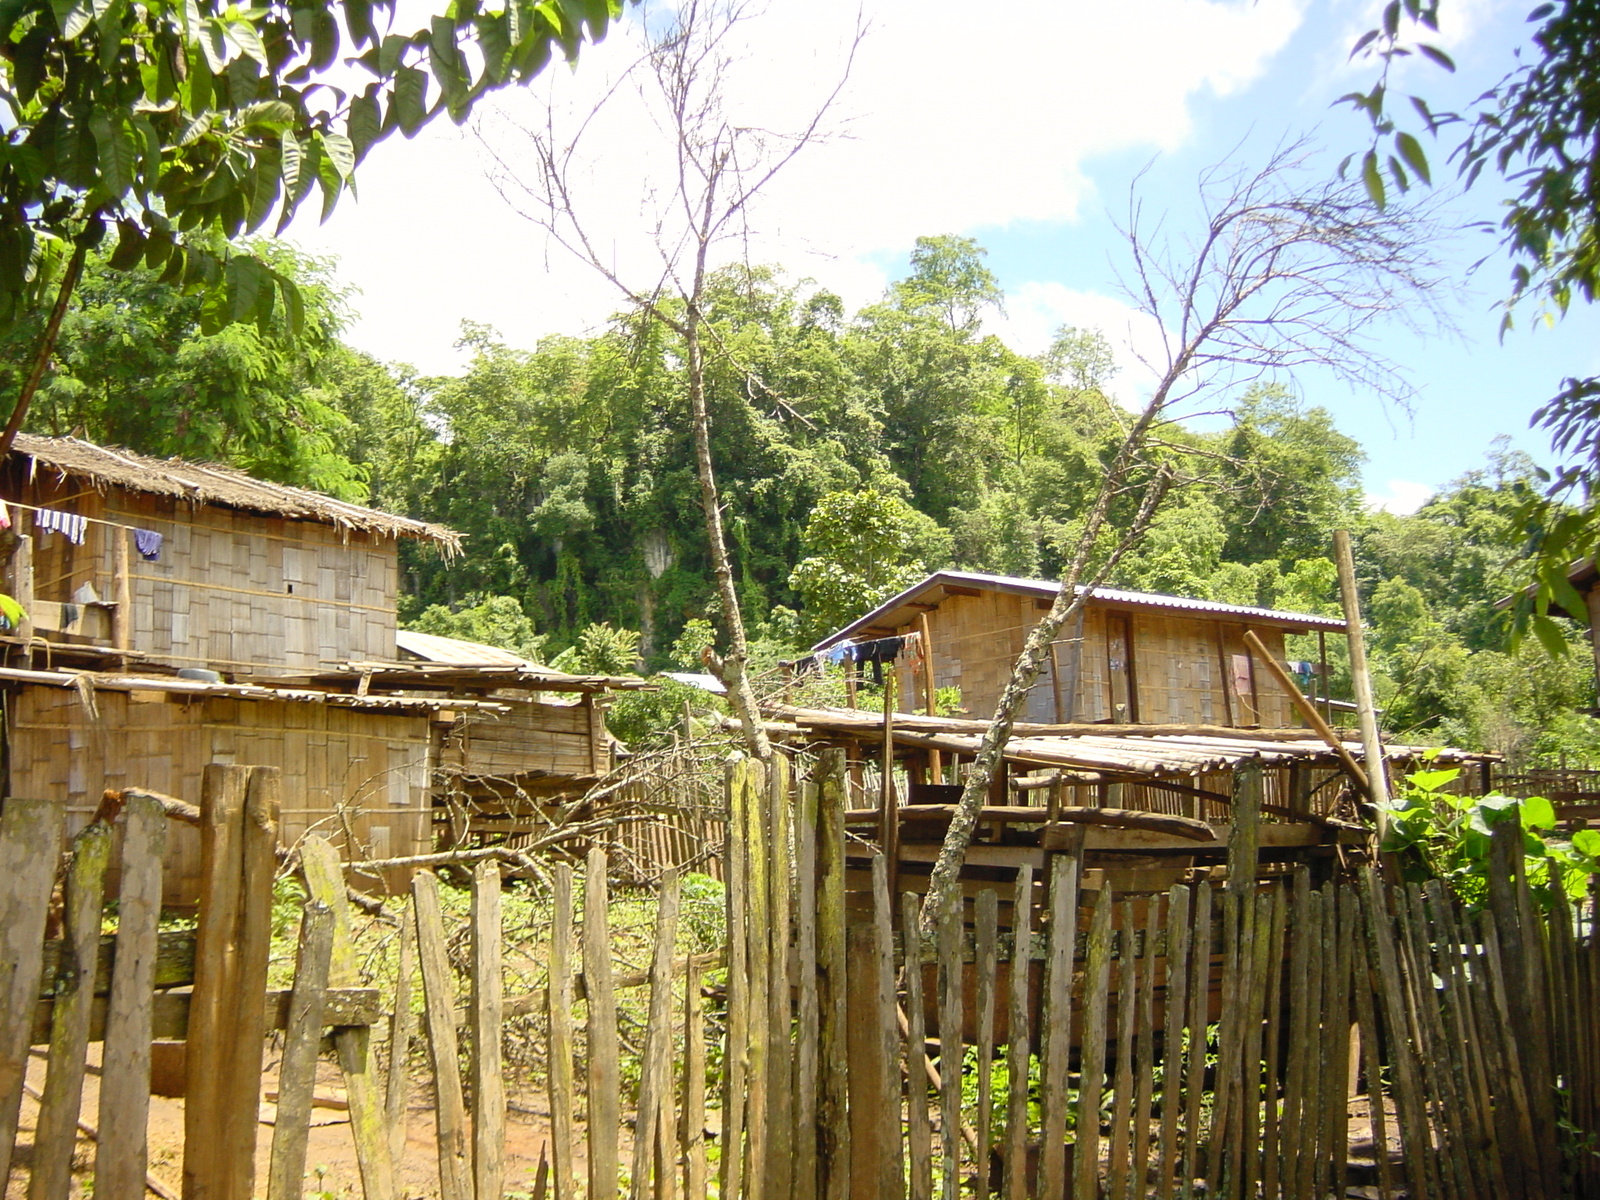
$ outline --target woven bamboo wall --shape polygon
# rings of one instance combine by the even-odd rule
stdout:
[[[1085,613],[1081,639],[1064,629],[1053,646],[1053,658],[1029,693],[1020,720],[1038,722],[1115,720],[1113,676],[1121,671],[1136,698],[1131,717],[1144,725],[1169,723],[1288,727],[1299,724],[1288,701],[1263,669],[1252,662],[1242,639],[1247,626],[1233,621],[1119,609],[1092,603]],[[986,590],[976,596],[951,595],[926,614],[932,643],[935,686],[961,688],[963,708],[974,718],[991,715],[1029,632],[1049,607],[1032,597]],[[1116,665],[1111,651],[1113,626],[1126,618],[1132,641],[1131,664]],[[1250,626],[1275,657],[1284,658],[1284,633],[1277,628]],[[913,682],[902,674],[902,708],[921,707],[920,680]]]
[[[214,762],[278,766],[283,770],[281,839],[289,845],[314,824],[339,840],[348,826],[370,858],[425,853],[432,849],[429,780],[431,722],[424,715],[369,712],[304,703],[214,698],[175,703],[162,693],[99,692],[95,697],[99,720],[90,719],[76,691],[28,686],[14,694],[11,732],[12,795],[64,798],[74,828],[89,819],[104,788],[145,787],[199,803],[203,765]],[[167,849],[167,902],[191,903],[198,888],[199,842],[197,830],[173,825]]]
[[[79,488],[76,481],[40,478],[26,488],[23,502],[151,530],[164,536],[160,559],[152,564],[130,550],[133,651],[173,665],[207,667],[232,675],[310,672],[350,659],[394,659],[397,556],[394,538],[307,521],[278,518],[217,506],[195,506],[170,498],[109,488],[104,494]],[[132,536],[125,530],[91,522],[83,546],[74,546],[61,534],[35,532],[31,513],[19,512],[19,527],[35,534],[35,598],[45,603],[70,601],[87,583],[104,602],[116,598],[117,539]]]
[[[585,704],[558,705],[539,702],[513,702],[510,712],[497,716],[468,716],[458,723],[447,739],[441,755],[442,768],[474,776],[507,777],[535,773],[579,779],[603,772],[607,765],[603,758],[596,762],[590,721],[597,711]]]

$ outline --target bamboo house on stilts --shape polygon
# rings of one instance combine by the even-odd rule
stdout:
[[[281,836],[287,845],[313,827],[341,843],[347,860],[406,857],[472,838],[515,832],[516,818],[580,793],[611,766],[612,745],[603,720],[606,695],[640,680],[564,675],[485,646],[432,638],[420,651],[396,625],[400,538],[413,539],[453,556],[460,539],[447,529],[250,477],[227,467],[150,458],[81,441],[21,436],[0,471],[0,552],[8,591],[25,610],[21,623],[1,635],[5,795],[59,799],[74,826],[88,820],[106,789],[143,788],[195,802],[209,762],[277,766],[283,774]],[[175,828],[166,856],[168,903],[189,902],[199,882],[198,834]],[[403,885],[403,872],[388,872],[385,882]]]
[[[1266,877],[1308,863],[1315,878],[1370,840],[1371,827],[1341,757],[1362,752],[1355,732],[1337,732],[1338,747],[1305,724],[1281,679],[1286,676],[1328,723],[1347,705],[1327,697],[1327,638],[1346,629],[1338,618],[1103,588],[1092,594],[1077,628],[1063,630],[1024,705],[965,860],[963,883],[969,895],[984,886],[1007,885],[1022,864],[1032,865],[1041,898],[1056,854],[1070,847],[1083,850],[1083,888],[1111,887],[1120,896],[1153,896],[1175,883],[1223,877],[1241,771],[1259,766],[1259,872]],[[923,892],[988,721],[929,715],[938,688],[956,688],[971,719],[991,714],[1029,632],[1055,600],[1055,583],[948,570],[931,575],[818,643],[802,666],[842,663],[854,686],[870,663],[888,675],[883,700],[840,709],[770,707],[770,732],[793,746],[845,749],[852,839],[851,889],[866,893],[869,855],[886,848],[895,891]],[[1386,755],[1401,769],[1427,753],[1434,764],[1459,766],[1473,791],[1486,786],[1491,755],[1388,745]],[[1285,638],[1294,636],[1316,657],[1289,661]]]

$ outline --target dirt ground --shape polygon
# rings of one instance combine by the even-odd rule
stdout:
[[[339,1070],[331,1061],[320,1063],[316,1093],[321,1103],[314,1109],[307,1158],[306,1194],[314,1200],[341,1200],[361,1197],[360,1182]],[[532,1195],[542,1159],[548,1154],[548,1109],[542,1095],[511,1093],[508,1106],[505,1191],[508,1198]],[[433,1111],[428,1095],[414,1084],[407,1119],[407,1142],[398,1173],[404,1198],[437,1197],[438,1187]],[[153,1095],[150,1116],[150,1173],[176,1196],[181,1189],[184,1101]],[[1349,1200],[1374,1200],[1378,1197],[1376,1164],[1365,1096],[1352,1097],[1348,1121],[1350,1156]],[[257,1192],[264,1191],[273,1130],[277,1059],[269,1050],[262,1078],[262,1101],[257,1140]],[[24,1200],[38,1104],[32,1096],[24,1098],[18,1150],[4,1200]],[[74,1197],[92,1196],[94,1142],[80,1131],[74,1166]],[[90,1046],[90,1071],[85,1084],[83,1120],[91,1125],[97,1124],[100,1044]],[[1388,1153],[1398,1176],[1399,1150],[1397,1113],[1386,1103]],[[43,1057],[34,1056],[27,1083],[35,1093],[42,1091],[45,1073]]]
[[[360,1180],[347,1113],[342,1109],[343,1083],[336,1064],[324,1061],[319,1067],[316,1096],[327,1105],[314,1108],[307,1159],[307,1195],[318,1200],[361,1196]],[[512,1094],[509,1099],[505,1164],[505,1187],[508,1198],[532,1193],[541,1158],[547,1153],[548,1110],[541,1096]],[[437,1196],[438,1188],[433,1112],[427,1096],[414,1086],[407,1121],[407,1141],[399,1172],[403,1197],[414,1198]],[[153,1095],[150,1114],[150,1174],[176,1194],[181,1190],[184,1101]],[[269,1052],[262,1080],[261,1122],[258,1126],[256,1175],[258,1194],[264,1191],[273,1130],[274,1107],[267,1097],[276,1091],[276,1056]],[[4,1200],[24,1200],[38,1105],[33,1096],[24,1096],[16,1158]],[[91,1195],[95,1143],[80,1131],[74,1162],[74,1196]],[[90,1047],[90,1073],[86,1079],[82,1119],[89,1126],[98,1125],[99,1043]],[[45,1061],[36,1055],[29,1070],[28,1085],[35,1093],[43,1092]]]

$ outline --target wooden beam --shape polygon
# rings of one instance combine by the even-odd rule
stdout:
[[[376,1024],[381,1017],[382,997],[377,988],[330,988],[324,993],[324,1028],[364,1027]],[[156,991],[153,998],[152,1037],[161,1040],[185,1040],[188,1034],[191,994],[183,991]],[[277,1030],[286,1029],[292,992],[288,989],[272,989],[265,993],[267,1028]],[[54,1000],[47,998],[37,1001],[32,1017],[30,1039],[32,1045],[41,1045],[48,1041]],[[106,996],[96,996],[91,1011],[89,1041],[99,1041],[104,1037],[108,1000]]]
[[[1259,657],[1311,728],[1325,741],[1338,757],[1346,772],[1362,792],[1372,799],[1373,791],[1367,773],[1348,751],[1335,731],[1331,729],[1301,692],[1283,666],[1270,654],[1252,631],[1247,630],[1244,635],[1245,644]]]

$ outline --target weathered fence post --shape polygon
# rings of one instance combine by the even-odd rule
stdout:
[[[395,1175],[388,1134],[384,1127],[384,1106],[377,1087],[370,1026],[335,1027],[332,1035],[348,1097],[351,1129],[361,1176],[364,1200],[390,1200],[395,1191]],[[329,977],[332,988],[357,987],[359,979],[351,943],[347,889],[338,853],[330,842],[314,834],[304,839],[301,846],[301,861],[310,898],[327,906],[333,914],[334,932]]]
[[[250,1200],[253,1191],[261,1064],[265,1031],[265,998],[279,801],[277,768],[210,764],[205,770],[201,809],[202,869],[195,983],[189,1022],[183,1187],[184,1200]]]
[[[332,910],[317,900],[308,900],[304,907],[296,960],[296,971],[279,1074],[278,1098],[268,1177],[267,1200],[298,1200],[302,1193],[316,1069],[322,1034],[324,1002],[332,956],[334,924]]]
[[[503,1010],[503,972],[501,883],[500,866],[492,860],[478,863],[473,874],[471,909],[471,1003],[473,1114],[473,1181],[476,1200],[501,1200],[503,1191],[506,1108],[502,1046]]]
[[[587,859],[583,951],[585,991],[587,1003],[588,1087],[589,1112],[588,1138],[589,1200],[616,1200],[619,1176],[618,1143],[620,1112],[620,1071],[618,1059],[617,1018],[612,970],[609,924],[609,896],[606,852],[597,847],[591,849]]]
[[[819,993],[818,1166],[818,1191],[823,1200],[844,1200],[852,1171],[848,1100],[845,846],[846,772],[845,753],[841,748],[823,751],[818,765],[816,859],[816,952]]]
[[[154,981],[162,890],[162,872],[167,817],[160,803],[151,796],[131,797],[124,809],[124,827],[114,968],[103,1052],[94,1189],[102,1200],[141,1200],[145,1187]]]
[[[28,1062],[32,1017],[42,981],[44,958],[42,945],[64,828],[64,810],[54,801],[8,798],[0,815],[0,1005],[6,1013],[27,1016],[0,1023],[0,1182],[9,1177]]]
[[[36,1128],[33,1168],[28,1187],[28,1200],[67,1200],[71,1185],[71,1169],[86,1062],[98,952],[104,877],[111,850],[112,830],[109,822],[97,818],[76,836],[65,888],[65,938],[57,974],[51,1026],[49,1067]]]
[[[454,1020],[455,994],[445,942],[436,876],[429,872],[418,872],[412,882],[413,910],[417,925],[419,959],[423,984],[429,1048],[435,1083],[437,1156],[442,1200],[469,1200],[472,1190],[465,1125],[465,1108],[460,1071],[459,1046]]]

